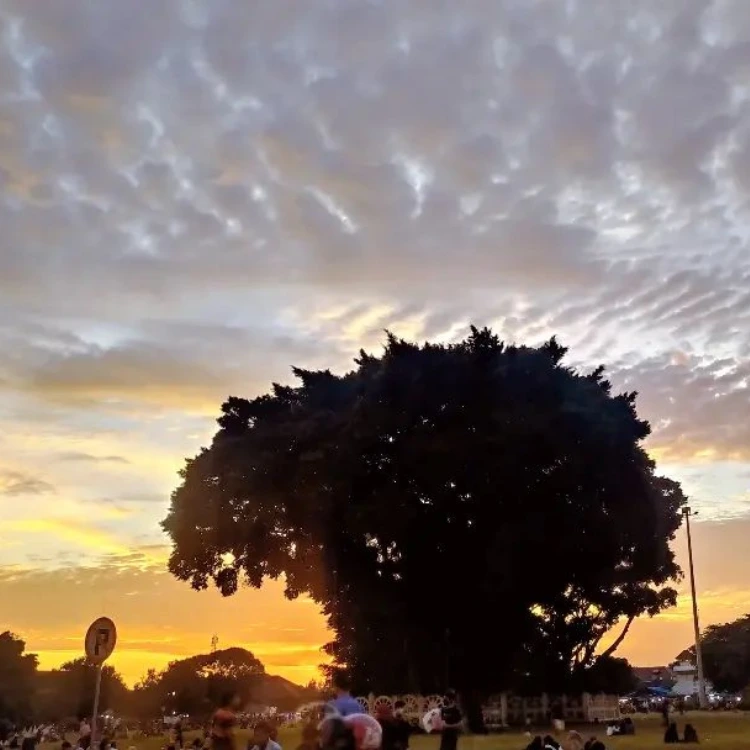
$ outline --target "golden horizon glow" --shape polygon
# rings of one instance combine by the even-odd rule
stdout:
[[[7,626],[26,640],[28,651],[38,654],[41,669],[52,669],[81,654],[83,635],[90,621],[105,613],[118,623],[118,646],[110,661],[132,687],[150,668],[163,669],[170,661],[209,651],[213,634],[219,637],[219,649],[237,645],[252,651],[264,664],[267,671],[302,685],[319,677],[319,665],[326,660],[320,647],[332,637],[316,604],[305,597],[292,602],[284,598],[282,581],[267,581],[260,590],[244,589],[227,599],[214,590],[196,592],[171,577],[162,567],[119,565],[114,560],[102,567],[45,570],[0,570],[0,598],[14,602]],[[746,582],[750,567],[738,542],[750,531],[750,520],[725,524],[709,523],[693,524],[700,611],[703,625],[729,621],[745,614],[750,594]],[[628,658],[634,666],[665,665],[692,642],[692,609],[686,579],[680,584],[678,605],[656,617],[637,620],[617,655]],[[684,533],[680,533],[675,545],[679,561],[686,568]],[[615,627],[610,639],[620,631]]]

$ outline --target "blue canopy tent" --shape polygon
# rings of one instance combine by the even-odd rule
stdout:
[[[649,694],[656,697],[666,698],[671,696],[672,694],[670,690],[666,688],[662,687],[647,687],[646,689]]]

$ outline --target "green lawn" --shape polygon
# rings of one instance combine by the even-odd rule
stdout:
[[[690,722],[697,728],[702,744],[718,750],[750,750],[750,713],[691,713],[676,718],[681,735],[685,722]],[[623,750],[663,750],[663,730],[658,715],[633,717],[637,728],[635,737],[617,737],[607,738],[603,729],[578,728],[584,738],[597,734],[604,742],[608,749]],[[524,750],[529,741],[520,731],[514,731],[486,736],[465,736],[460,739],[459,750]],[[133,741],[118,740],[118,749],[123,750],[134,747],[138,750],[160,750],[167,745],[166,736]],[[299,743],[299,729],[281,729],[279,739],[284,750],[296,750]],[[434,736],[415,736],[412,742],[412,750],[438,750],[438,738]],[[248,732],[239,732],[238,750],[245,750]],[[39,746],[44,750],[59,750],[59,745]]]

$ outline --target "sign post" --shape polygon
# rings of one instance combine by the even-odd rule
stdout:
[[[103,664],[114,650],[117,638],[117,631],[114,623],[110,618],[103,617],[96,620],[89,626],[85,639],[85,653],[88,662],[95,665],[97,669],[91,727],[91,740],[92,746],[96,739],[97,721],[101,687],[102,671]]]

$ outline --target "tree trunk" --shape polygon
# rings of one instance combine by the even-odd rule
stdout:
[[[627,621],[621,633],[616,639],[601,655],[603,657],[609,656],[613,654],[621,644],[626,636],[635,618],[634,616],[630,616]]]

